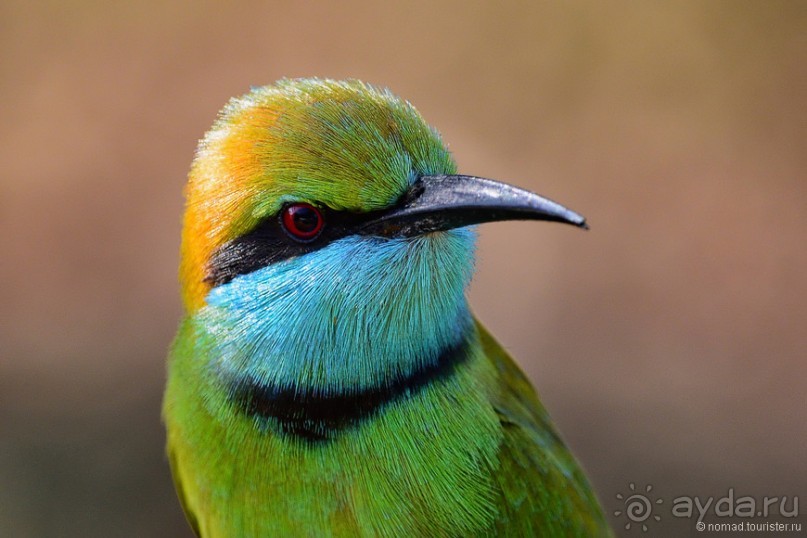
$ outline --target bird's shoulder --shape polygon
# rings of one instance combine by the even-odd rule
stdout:
[[[480,342],[487,359],[497,371],[497,383],[490,391],[490,400],[500,421],[503,436],[498,454],[499,464],[497,473],[499,516],[497,526],[502,536],[515,532],[523,535],[560,536],[611,536],[593,491],[575,458],[566,447],[530,382],[510,356],[485,328],[477,321]]]
[[[196,513],[191,508],[186,497],[184,482],[181,478],[177,461],[177,456],[169,441],[167,448],[167,452],[172,476],[175,487],[175,491],[180,502],[185,517],[195,536],[200,537],[201,534]]]

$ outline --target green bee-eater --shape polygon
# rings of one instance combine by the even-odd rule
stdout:
[[[596,499],[582,471],[557,434],[528,380],[496,341],[472,316],[464,293],[473,273],[474,224],[507,219],[551,220],[586,227],[583,217],[535,194],[491,180],[461,175],[439,136],[408,102],[359,81],[285,80],[232,100],[200,143],[187,184],[180,276],[186,313],[171,350],[163,412],[167,430],[169,456],[179,497],[195,533],[204,537],[339,536],[602,536],[610,533]]]

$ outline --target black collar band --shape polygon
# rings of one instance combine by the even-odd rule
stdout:
[[[231,400],[239,410],[249,416],[264,419],[270,427],[274,427],[282,433],[313,443],[328,441],[344,430],[356,426],[379,413],[391,403],[412,397],[431,383],[450,377],[459,365],[469,360],[471,333],[466,333],[459,343],[444,350],[433,364],[424,366],[405,377],[393,380],[386,384],[353,392],[321,394],[314,390],[263,384],[251,379],[235,380],[231,387]]]

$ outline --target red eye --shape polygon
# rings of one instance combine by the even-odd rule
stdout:
[[[301,241],[308,241],[313,239],[322,231],[324,220],[320,211],[312,205],[304,203],[298,203],[286,207],[282,212],[282,217],[281,222],[286,231],[294,238]]]

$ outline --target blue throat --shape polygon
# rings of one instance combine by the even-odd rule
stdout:
[[[451,372],[454,366],[467,356],[466,342],[474,324],[464,294],[472,274],[475,233],[472,229],[460,229],[407,239],[389,239],[349,236],[315,252],[269,265],[213,289],[195,319],[215,344],[208,370],[213,379],[224,386],[237,406],[249,414],[278,419],[283,430],[315,439],[328,438],[327,431],[338,430],[373,412],[386,402]],[[351,412],[346,415],[334,415],[328,404],[344,408]]]

